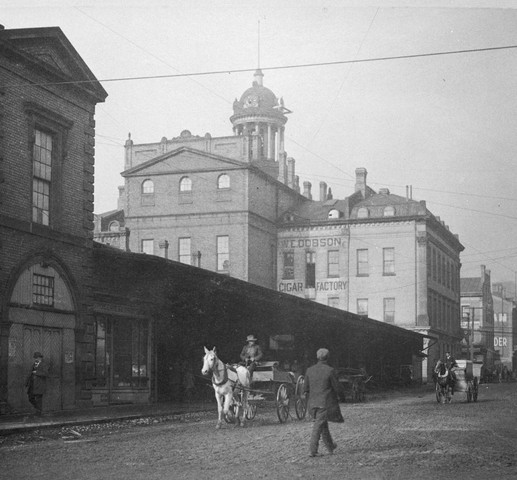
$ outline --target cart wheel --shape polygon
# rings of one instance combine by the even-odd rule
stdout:
[[[295,390],[295,409],[298,420],[302,420],[305,418],[306,414],[307,407],[306,402],[306,398],[303,390],[304,388],[304,376],[300,375],[297,380]]]
[[[439,403],[441,403],[442,400],[441,389],[438,383],[436,383],[435,386],[436,401]]]
[[[289,393],[288,388],[286,384],[282,383],[279,387],[277,393],[276,401],[277,411],[277,416],[281,424],[287,421],[289,414]]]
[[[248,403],[246,411],[246,419],[251,420],[256,416],[257,408],[257,404],[252,402],[253,403]]]

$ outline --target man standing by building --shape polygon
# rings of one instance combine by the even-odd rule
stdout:
[[[328,361],[329,351],[324,348],[320,348],[316,353],[318,363],[307,369],[304,386],[304,391],[308,397],[308,405],[309,411],[314,421],[310,442],[310,457],[321,456],[318,452],[319,441],[321,437],[326,448],[331,455],[337,447],[331,436],[328,425],[328,421],[341,423],[344,422],[339,405],[339,397],[344,396],[344,390],[338,380],[336,372],[327,362]]]
[[[31,371],[28,376],[26,382],[27,392],[29,400],[36,410],[36,415],[42,415],[42,410],[43,396],[46,391],[46,381],[48,374],[48,366],[43,359],[43,355],[39,352],[35,352],[33,356],[34,360]]]

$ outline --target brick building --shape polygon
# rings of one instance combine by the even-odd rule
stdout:
[[[320,185],[319,200],[314,200],[310,182],[304,182],[301,193],[294,160],[286,155],[284,143],[284,131],[289,111],[271,91],[263,86],[262,72],[258,69],[252,84],[233,105],[233,135],[226,137],[196,136],[186,129],[177,137],[154,143],[135,144],[129,137],[125,145],[125,185],[119,188],[119,210],[100,215],[107,218],[123,213],[124,231],[107,232],[107,223],[99,222],[94,238],[104,243],[126,245],[116,236],[129,235],[129,250],[164,257],[229,275],[236,278],[413,330],[427,335],[426,352],[431,360],[423,360],[422,378],[427,379],[434,363],[447,349],[459,353],[461,309],[459,291],[460,253],[464,247],[444,223],[427,209],[425,203],[391,194],[386,188],[376,192],[368,186],[366,168],[357,168],[355,193],[344,199],[335,199],[323,181]]]
[[[89,400],[89,377],[93,369],[92,352],[93,313],[92,282],[93,206],[95,106],[108,95],[59,28],[4,29],[0,30],[0,231],[0,414],[10,410],[20,411],[29,408],[24,383],[34,351],[41,351],[51,366],[47,394],[44,399],[44,410],[65,409]]]
[[[443,358],[447,349],[459,354],[460,330],[460,253],[463,249],[458,237],[450,232],[448,227],[428,210],[424,201],[412,200],[410,193],[405,197],[392,194],[385,187],[377,193],[367,185],[367,170],[359,167],[356,171],[355,193],[341,201],[330,197],[325,183],[320,183],[320,200],[307,202],[284,213],[279,229],[278,275],[278,289],[302,297],[421,333],[426,336],[426,352],[429,357],[422,362],[422,378],[427,379],[438,358]],[[304,194],[311,198],[310,184],[306,183]]]

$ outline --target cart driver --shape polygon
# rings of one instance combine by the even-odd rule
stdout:
[[[456,375],[453,369],[458,367],[458,365],[455,358],[452,356],[450,352],[446,352],[446,360],[445,362],[446,366],[450,373],[451,385],[452,389],[451,390],[452,395],[454,395],[454,391],[456,382]]]
[[[248,335],[246,340],[246,344],[243,348],[241,352],[240,357],[242,361],[248,369],[250,373],[250,381],[252,378],[253,372],[258,361],[262,358],[263,354],[261,347],[257,343],[256,345],[257,339],[252,335]]]

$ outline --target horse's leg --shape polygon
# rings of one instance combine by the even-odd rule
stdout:
[[[248,392],[244,386],[241,394],[242,412],[242,422],[241,426],[245,427],[246,419],[246,415],[248,407],[248,401],[247,396],[248,398]]]
[[[220,429],[221,427],[222,422],[223,418],[222,416],[223,414],[223,407],[221,397],[216,391],[215,395],[217,403],[218,409],[218,419],[216,427],[216,429]]]

